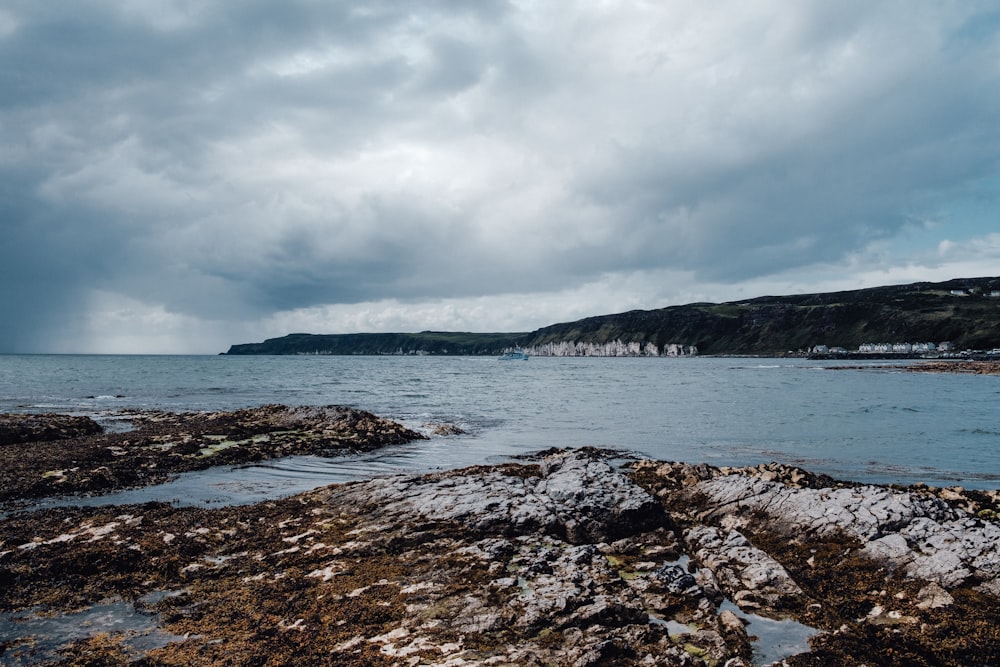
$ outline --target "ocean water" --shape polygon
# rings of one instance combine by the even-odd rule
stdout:
[[[501,362],[492,357],[174,356],[0,355],[0,412],[64,412],[93,415],[100,420],[115,409],[219,410],[273,403],[297,405],[342,404],[364,409],[420,429],[430,422],[454,422],[467,434],[418,442],[363,455],[331,458],[304,457],[235,469],[222,478],[217,471],[189,476],[162,492],[183,498],[197,489],[203,502],[244,502],[330,483],[394,472],[420,472],[505,460],[510,456],[552,447],[589,445],[614,448],[660,459],[733,466],[778,461],[861,482],[1000,487],[1000,377],[912,373],[891,369],[830,370],[831,362],[730,358],[541,358]]]

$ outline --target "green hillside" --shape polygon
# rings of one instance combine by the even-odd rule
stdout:
[[[523,334],[504,334],[449,332],[426,332],[417,333],[397,333],[315,334],[297,333],[256,343],[233,345],[226,354],[247,355],[263,354],[276,355],[299,354],[362,355],[420,354],[439,355],[492,355],[503,349],[515,346]]]
[[[991,349],[1000,346],[1000,295],[1000,278],[970,278],[937,283],[919,283],[831,293],[763,297],[719,304],[701,303],[591,317],[568,323],[554,324],[530,333],[466,333],[424,332],[416,334],[358,334],[324,335],[294,334],[260,343],[232,346],[227,354],[412,354],[493,355],[513,346],[534,347],[563,342],[602,344],[614,342],[652,344],[662,349],[671,344],[697,347],[700,354],[781,354],[822,344],[853,349],[866,342],[952,342],[960,349]]]

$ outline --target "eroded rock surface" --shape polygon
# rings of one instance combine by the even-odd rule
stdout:
[[[922,487],[903,489],[846,483],[778,464],[740,469],[646,461],[636,464],[634,477],[665,504],[675,525],[687,527],[683,534],[693,558],[711,570],[722,591],[745,608],[791,614],[827,631],[813,640],[812,654],[788,659],[788,664],[1000,665],[1000,584],[1000,528],[996,521],[996,493]]]
[[[725,590],[732,591],[733,601],[743,609],[752,610],[772,610],[791,609],[801,604],[804,594],[782,565],[762,550],[752,545],[745,536],[736,530],[724,530],[704,525],[696,525],[685,531],[683,535],[688,549],[694,558],[710,570],[716,579]]]
[[[571,456],[561,453],[541,459],[538,464],[501,466],[427,477],[400,476],[373,480],[361,485],[349,485],[333,493],[331,502],[360,504],[389,522],[416,516],[435,521],[458,521],[470,531],[480,533],[517,534],[543,532],[575,544],[592,543],[616,539],[662,525],[665,517],[658,502],[621,472],[613,469],[596,452]]]
[[[731,523],[742,524],[765,517],[802,541],[822,540],[839,534],[858,540],[863,554],[905,572],[908,577],[938,584],[948,589],[973,580],[991,592],[1000,593],[1000,527],[993,521],[985,521],[953,507],[939,498],[925,494],[870,486],[834,489],[798,489],[773,481],[740,475],[727,475],[705,481],[691,487],[686,493],[702,495],[706,506],[702,517],[728,517]]]
[[[175,592],[147,608],[158,613],[165,632],[188,638],[145,653],[146,664],[268,664],[413,665],[748,665],[749,641],[740,623],[717,609],[718,591],[707,592],[696,576],[674,572],[680,546],[661,505],[595,451],[551,453],[534,462],[421,476],[401,476],[331,487],[278,502],[212,511],[152,505],[104,510],[49,511],[7,519],[0,548],[0,602],[4,611],[43,605],[66,609],[109,598],[144,599],[153,591]],[[125,652],[114,642],[96,638],[65,649],[71,654]],[[28,649],[15,642],[7,646],[11,656]]]
[[[396,665],[682,665],[704,667],[746,667],[753,662],[747,628],[726,597],[746,612],[800,620],[820,630],[806,653],[783,658],[788,665],[1000,665],[1000,599],[997,594],[995,495],[951,489],[897,489],[849,484],[780,464],[738,469],[649,461],[634,462],[624,469],[612,463],[615,453],[584,449],[545,452],[521,462],[469,468],[424,476],[403,475],[328,487],[280,501],[212,510],[157,504],[18,512],[0,519],[0,614],[40,609],[53,616],[120,599],[156,617],[170,643],[136,652],[121,633],[99,634],[50,650],[23,638],[0,639],[0,660],[8,664],[125,664],[139,659],[145,665],[283,664]],[[287,429],[297,417],[266,410],[257,416],[267,429]],[[252,440],[257,425],[234,434]]]

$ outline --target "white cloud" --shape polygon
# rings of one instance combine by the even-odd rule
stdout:
[[[0,10],[0,39],[4,39],[14,33],[18,27],[18,20],[10,13],[1,9]]]
[[[0,57],[15,65],[0,72],[0,215],[11,243],[0,249],[0,277],[31,275],[46,261],[48,295],[69,298],[80,288],[112,293],[153,310],[128,320],[129,339],[107,338],[132,350],[157,307],[187,326],[164,325],[175,336],[310,326],[494,329],[524,328],[595,313],[681,302],[685,295],[752,296],[751,288],[816,291],[823,286],[980,267],[994,255],[975,245],[995,219],[995,196],[970,217],[968,204],[1000,175],[1000,38],[988,4],[722,2],[618,3],[419,3],[354,7],[291,1],[282,6],[185,2],[109,4],[93,0],[56,12],[43,3],[16,2],[0,12]],[[0,347],[25,338],[45,320],[25,313],[0,334]],[[22,309],[41,302],[6,290],[0,297]],[[174,339],[150,334],[158,350]]]

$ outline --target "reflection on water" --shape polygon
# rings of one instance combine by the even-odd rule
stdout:
[[[720,611],[731,611],[744,621],[748,635],[756,638],[752,643],[754,665],[768,665],[784,659],[810,650],[809,639],[819,634],[819,631],[792,619],[777,620],[743,611],[727,598],[720,607]]]
[[[751,645],[753,652],[753,665],[768,665],[810,650],[809,639],[819,634],[818,630],[791,619],[776,620],[744,611],[726,597],[719,608],[719,612],[728,611],[733,613],[742,621],[751,640]],[[670,619],[662,619],[650,616],[650,622],[654,624],[664,626],[671,635],[681,635],[693,633],[697,629]],[[688,555],[681,555],[675,560],[669,561],[664,564],[678,566],[687,571],[690,560]]]
[[[68,506],[95,506],[143,503],[153,501],[170,503],[179,506],[195,506],[212,507],[249,504],[308,491],[327,485],[362,480],[385,475],[424,473],[483,463],[497,463],[508,459],[484,452],[473,437],[438,437],[431,440],[390,447],[372,452],[331,456],[295,456],[243,466],[217,468],[186,473],[167,483],[92,497],[69,497],[41,501],[29,509]]]

